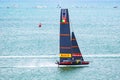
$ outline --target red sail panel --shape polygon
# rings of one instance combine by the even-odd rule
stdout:
[[[81,57],[83,55],[79,53],[72,53],[72,56],[75,57]]]

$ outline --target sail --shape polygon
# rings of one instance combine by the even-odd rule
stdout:
[[[60,62],[67,62],[71,60],[71,46],[70,33],[70,29],[69,18],[68,9],[61,9],[60,20]]]
[[[78,44],[76,40],[76,38],[74,34],[74,32],[72,32],[72,41],[71,39],[72,43],[72,60],[74,61],[78,61],[76,60],[80,61],[78,60],[83,61],[84,61],[80,50]]]
[[[71,34],[70,30],[70,26],[69,19],[68,9],[61,9],[60,20],[60,56],[59,54],[60,58],[60,62],[57,61],[57,64],[62,65],[86,65],[90,63],[88,61],[84,61],[84,59],[83,58],[77,42],[76,38],[73,31]]]

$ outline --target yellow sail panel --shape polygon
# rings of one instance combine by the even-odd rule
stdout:
[[[71,54],[67,53],[60,53],[60,57],[63,58],[71,58]]]

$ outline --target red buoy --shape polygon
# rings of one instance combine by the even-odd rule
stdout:
[[[42,24],[40,22],[39,27],[42,27]]]

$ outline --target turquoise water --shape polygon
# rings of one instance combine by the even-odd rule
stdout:
[[[21,59],[1,59],[0,64],[0,79],[3,80],[35,80],[66,80],[66,79],[71,80],[75,80],[79,79],[86,80],[90,79],[91,80],[119,80],[120,76],[119,77],[120,72],[119,70],[120,64],[119,66],[120,58],[106,58],[108,59],[102,58],[86,58],[86,59],[91,61],[91,65],[90,63],[89,67],[73,68],[58,68],[57,65],[54,64],[55,58],[45,59],[29,59],[23,58]],[[46,63],[43,63],[44,62]]]
[[[59,1],[55,0],[43,0],[45,1],[37,0],[0,0],[0,80],[79,80],[89,80],[87,79],[94,80],[119,80],[119,76],[120,72],[119,70],[120,64],[120,57],[110,57],[109,55],[116,55],[120,55],[120,14],[120,1],[118,0],[81,0],[75,0],[77,1],[71,0],[68,5],[68,0],[63,1],[63,0]],[[71,25],[72,26],[71,31],[75,32],[80,48],[84,58],[90,62],[89,67],[79,68],[59,68],[54,64],[57,59],[58,61],[59,47],[59,24],[60,8],[57,8],[58,4],[63,7],[69,9]],[[39,23],[42,23],[42,27],[40,29],[38,26]],[[99,55],[95,57],[87,57],[90,55]],[[107,57],[101,57],[100,55],[108,55]],[[34,57],[28,57],[26,56],[36,56]],[[116,6],[118,8],[112,8]]]

